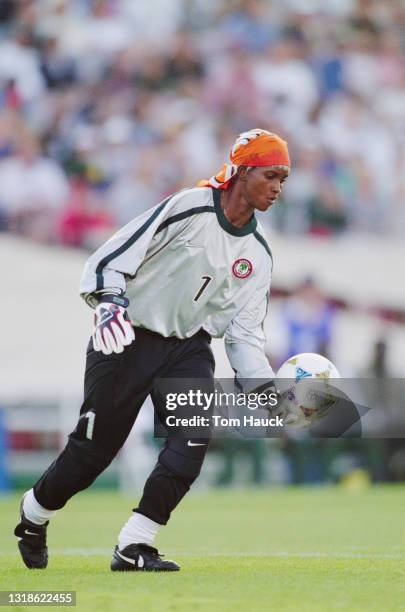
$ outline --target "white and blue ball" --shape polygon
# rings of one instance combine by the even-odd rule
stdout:
[[[313,353],[302,353],[287,359],[277,372],[276,379],[276,385],[283,398],[283,411],[287,425],[304,426],[309,426],[314,422],[325,416],[336,402],[336,395],[333,391],[334,387],[334,380],[340,378],[339,372],[332,362],[321,355]]]

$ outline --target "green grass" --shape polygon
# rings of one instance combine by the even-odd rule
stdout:
[[[405,610],[405,543],[404,488],[400,486],[376,487],[356,492],[341,488],[303,488],[219,491],[189,495],[175,512],[171,522],[159,535],[158,547],[181,564],[182,572],[174,574],[110,573],[109,563],[118,530],[136,501],[113,493],[86,492],[75,497],[57,516],[49,529],[50,563],[46,571],[25,569],[17,553],[15,539],[11,534],[16,521],[19,499],[16,495],[0,499],[0,590],[77,590],[77,608],[84,611],[153,610],[166,611],[201,610],[224,611],[289,610],[293,611],[366,610]]]

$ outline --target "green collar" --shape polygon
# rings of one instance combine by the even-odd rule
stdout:
[[[250,220],[247,224],[240,228],[235,226],[228,221],[221,206],[220,197],[220,190],[218,189],[212,188],[215,211],[217,216],[218,221],[222,228],[227,232],[232,235],[237,236],[244,236],[254,232],[257,226],[257,221],[253,213]]]

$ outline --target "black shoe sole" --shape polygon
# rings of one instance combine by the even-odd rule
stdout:
[[[179,567],[175,567],[171,568],[162,566],[162,567],[147,568],[143,567],[144,568],[138,568],[134,566],[130,566],[129,564],[123,563],[119,560],[113,558],[110,565],[111,571],[126,572],[170,572],[179,571],[180,569]]]
[[[180,568],[171,569],[165,568],[142,568],[120,567],[114,567],[111,563],[111,571],[118,572],[176,572],[180,570]]]

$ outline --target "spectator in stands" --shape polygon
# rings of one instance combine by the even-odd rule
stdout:
[[[323,295],[312,278],[307,278],[299,285],[294,293],[287,301],[284,310],[284,318],[287,329],[288,343],[286,358],[304,352],[322,353],[324,356],[328,356],[334,321],[334,309],[325,299]]]
[[[24,101],[27,104],[36,102],[44,93],[44,80],[41,73],[39,55],[33,40],[32,33],[28,30],[17,26],[12,36],[4,37],[0,44],[0,82],[15,82],[17,91]]]
[[[42,241],[53,241],[55,234],[55,225],[58,214],[65,203],[68,193],[68,183],[64,172],[57,162],[42,155],[38,141],[32,135],[26,134],[22,139],[14,153],[0,161],[0,182],[1,186],[0,207],[8,228],[22,234],[34,237]]]

